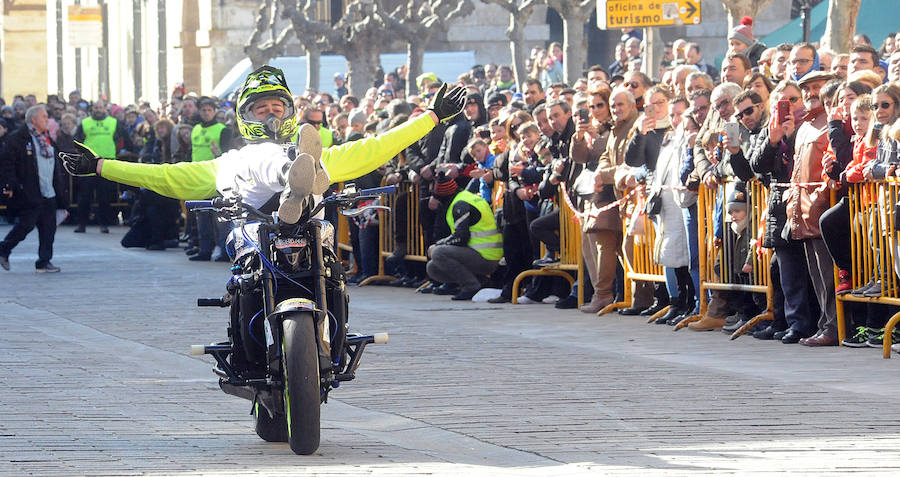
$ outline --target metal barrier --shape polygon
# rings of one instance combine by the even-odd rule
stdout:
[[[382,204],[390,208],[392,212],[388,213],[382,211],[378,211],[379,223],[379,243],[378,274],[364,280],[358,285],[363,286],[379,281],[393,280],[397,277],[385,273],[385,259],[393,255],[396,246],[395,235],[395,227],[405,227],[406,253],[402,259],[423,262],[427,262],[427,245],[421,228],[419,224],[419,188],[417,184],[407,182],[403,182],[397,185],[398,193],[382,196]],[[406,196],[406,219],[405,223],[398,224],[395,215],[398,198],[401,194]]]
[[[751,319],[732,334],[730,339],[735,339],[746,333],[762,321],[770,321],[774,319],[774,296],[770,274],[771,249],[765,249],[753,254],[752,270],[749,274],[749,283],[741,283],[733,273],[733,261],[742,257],[732,257],[730,248],[734,235],[728,230],[725,207],[716,210],[716,196],[726,197],[725,185],[721,185],[713,190],[701,185],[698,195],[698,234],[700,278],[700,313],[684,320],[676,326],[676,330],[702,318],[708,310],[707,290],[712,290],[762,293],[766,294],[766,310]],[[747,226],[753,248],[753,242],[759,237],[760,227],[764,226],[764,218],[768,201],[768,189],[756,179],[746,183],[748,200],[747,209]],[[716,214],[721,214],[720,218],[723,229],[722,245],[717,245],[717,238],[714,232]],[[719,268],[718,273],[716,269],[717,263]]]
[[[492,210],[495,212],[503,207],[505,191],[506,191],[505,184],[501,181],[495,180],[492,187],[492,191],[491,195],[492,199],[491,204]]]
[[[851,184],[848,194],[851,220],[850,229],[852,265],[852,288],[857,289],[874,279],[881,282],[881,295],[876,297],[864,297],[845,294],[836,296],[836,305],[839,339],[844,339],[846,333],[845,302],[858,302],[900,306],[900,281],[896,273],[898,255],[898,233],[893,210],[900,199],[900,183],[895,178],[884,181]],[[900,320],[900,313],[896,313],[889,320],[885,326],[883,341],[883,358],[890,358],[893,331]]]
[[[336,238],[337,236],[336,245],[338,254],[345,266],[345,271],[347,275],[359,273],[361,270],[360,265],[349,258],[352,257],[353,248],[350,236],[349,218],[341,214],[337,214],[337,219]],[[344,252],[350,255],[344,260]]]
[[[650,218],[644,214],[631,217],[624,217],[622,230],[625,236],[622,242],[622,251],[620,260],[624,271],[624,297],[623,301],[610,304],[598,312],[599,316],[621,308],[630,308],[633,304],[633,295],[632,286],[634,281],[665,282],[665,277],[663,267],[655,263],[653,256],[656,240],[655,226]],[[631,193],[620,207],[627,209],[626,204],[633,204],[635,210],[643,210],[646,202],[646,190],[638,189]],[[648,323],[654,321],[668,312],[669,305],[648,318]],[[637,233],[627,236],[631,219],[639,221],[632,229],[637,230],[643,229],[643,233]]]
[[[559,187],[558,196],[566,200],[559,200],[560,263],[556,265],[523,271],[515,278],[512,289],[511,303],[517,304],[521,282],[525,278],[532,276],[556,276],[564,278],[569,282],[570,286],[574,286],[575,282],[569,271],[575,271],[579,285],[577,293],[577,302],[579,307],[584,303],[584,269],[582,255],[582,235],[579,218],[576,211],[568,198],[565,183],[561,183]]]

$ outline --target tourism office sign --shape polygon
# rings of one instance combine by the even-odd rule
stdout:
[[[597,0],[597,10],[598,28],[603,30],[625,28],[640,28],[645,27],[695,25],[699,24],[701,20],[701,0]]]

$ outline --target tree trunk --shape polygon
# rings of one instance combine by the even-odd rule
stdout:
[[[651,78],[656,80],[660,79],[659,68],[663,55],[663,42],[658,27],[649,27],[644,29],[644,40],[645,44],[642,71],[644,73]]]
[[[513,73],[516,84],[516,90],[520,90],[522,84],[528,76],[525,67],[527,54],[525,45],[524,22],[514,14],[510,14],[510,26],[507,32],[510,43],[510,48]]]
[[[366,92],[374,83],[374,78],[375,72],[380,61],[377,45],[369,45],[365,47],[355,48],[348,48],[344,53],[347,61],[348,73],[348,88],[351,94],[359,98],[364,97]]]
[[[307,72],[306,81],[307,89],[318,91],[320,86],[319,82],[321,65],[320,56],[321,58],[321,50],[314,46],[306,46]]]
[[[745,16],[749,16],[754,19],[762,10],[770,4],[774,0],[722,0],[723,5],[728,16],[728,33],[740,23],[740,19]]]
[[[821,42],[822,46],[831,49],[840,54],[849,52],[856,29],[856,22],[860,7],[860,0],[830,0],[825,30]]]
[[[588,19],[580,15],[570,15],[563,16],[564,38],[563,50],[564,56],[564,82],[571,85],[581,76],[585,69],[587,50],[585,43],[584,26]]]
[[[411,42],[407,44],[408,59],[407,60],[407,72],[406,93],[407,97],[418,93],[416,82],[416,78],[423,73],[423,67],[425,48],[426,42],[422,41],[420,42]]]

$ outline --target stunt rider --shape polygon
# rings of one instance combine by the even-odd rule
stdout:
[[[306,207],[310,194],[321,195],[334,182],[351,180],[373,171],[429,132],[440,122],[449,120],[461,112],[465,99],[465,90],[457,85],[448,92],[446,83],[435,97],[427,113],[378,136],[322,150],[320,135],[307,123],[298,129],[292,98],[282,71],[270,66],[263,66],[250,74],[243,85],[236,106],[236,118],[240,133],[248,144],[208,161],[171,164],[141,164],[101,158],[87,147],[78,143],[81,154],[59,153],[65,169],[74,176],[97,175],[116,182],[150,189],[162,195],[183,200],[200,200],[231,192],[237,192],[247,204],[260,210],[276,194],[281,194],[281,204],[278,208],[279,220],[289,223],[297,223]],[[291,141],[297,136],[296,148]]]

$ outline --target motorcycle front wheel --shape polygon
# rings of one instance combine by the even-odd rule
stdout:
[[[311,454],[317,450],[320,440],[320,384],[317,342],[313,314],[308,312],[294,312],[285,316],[282,326],[283,331],[282,352],[284,379],[284,401],[287,427],[288,441],[293,452],[303,455]]]

